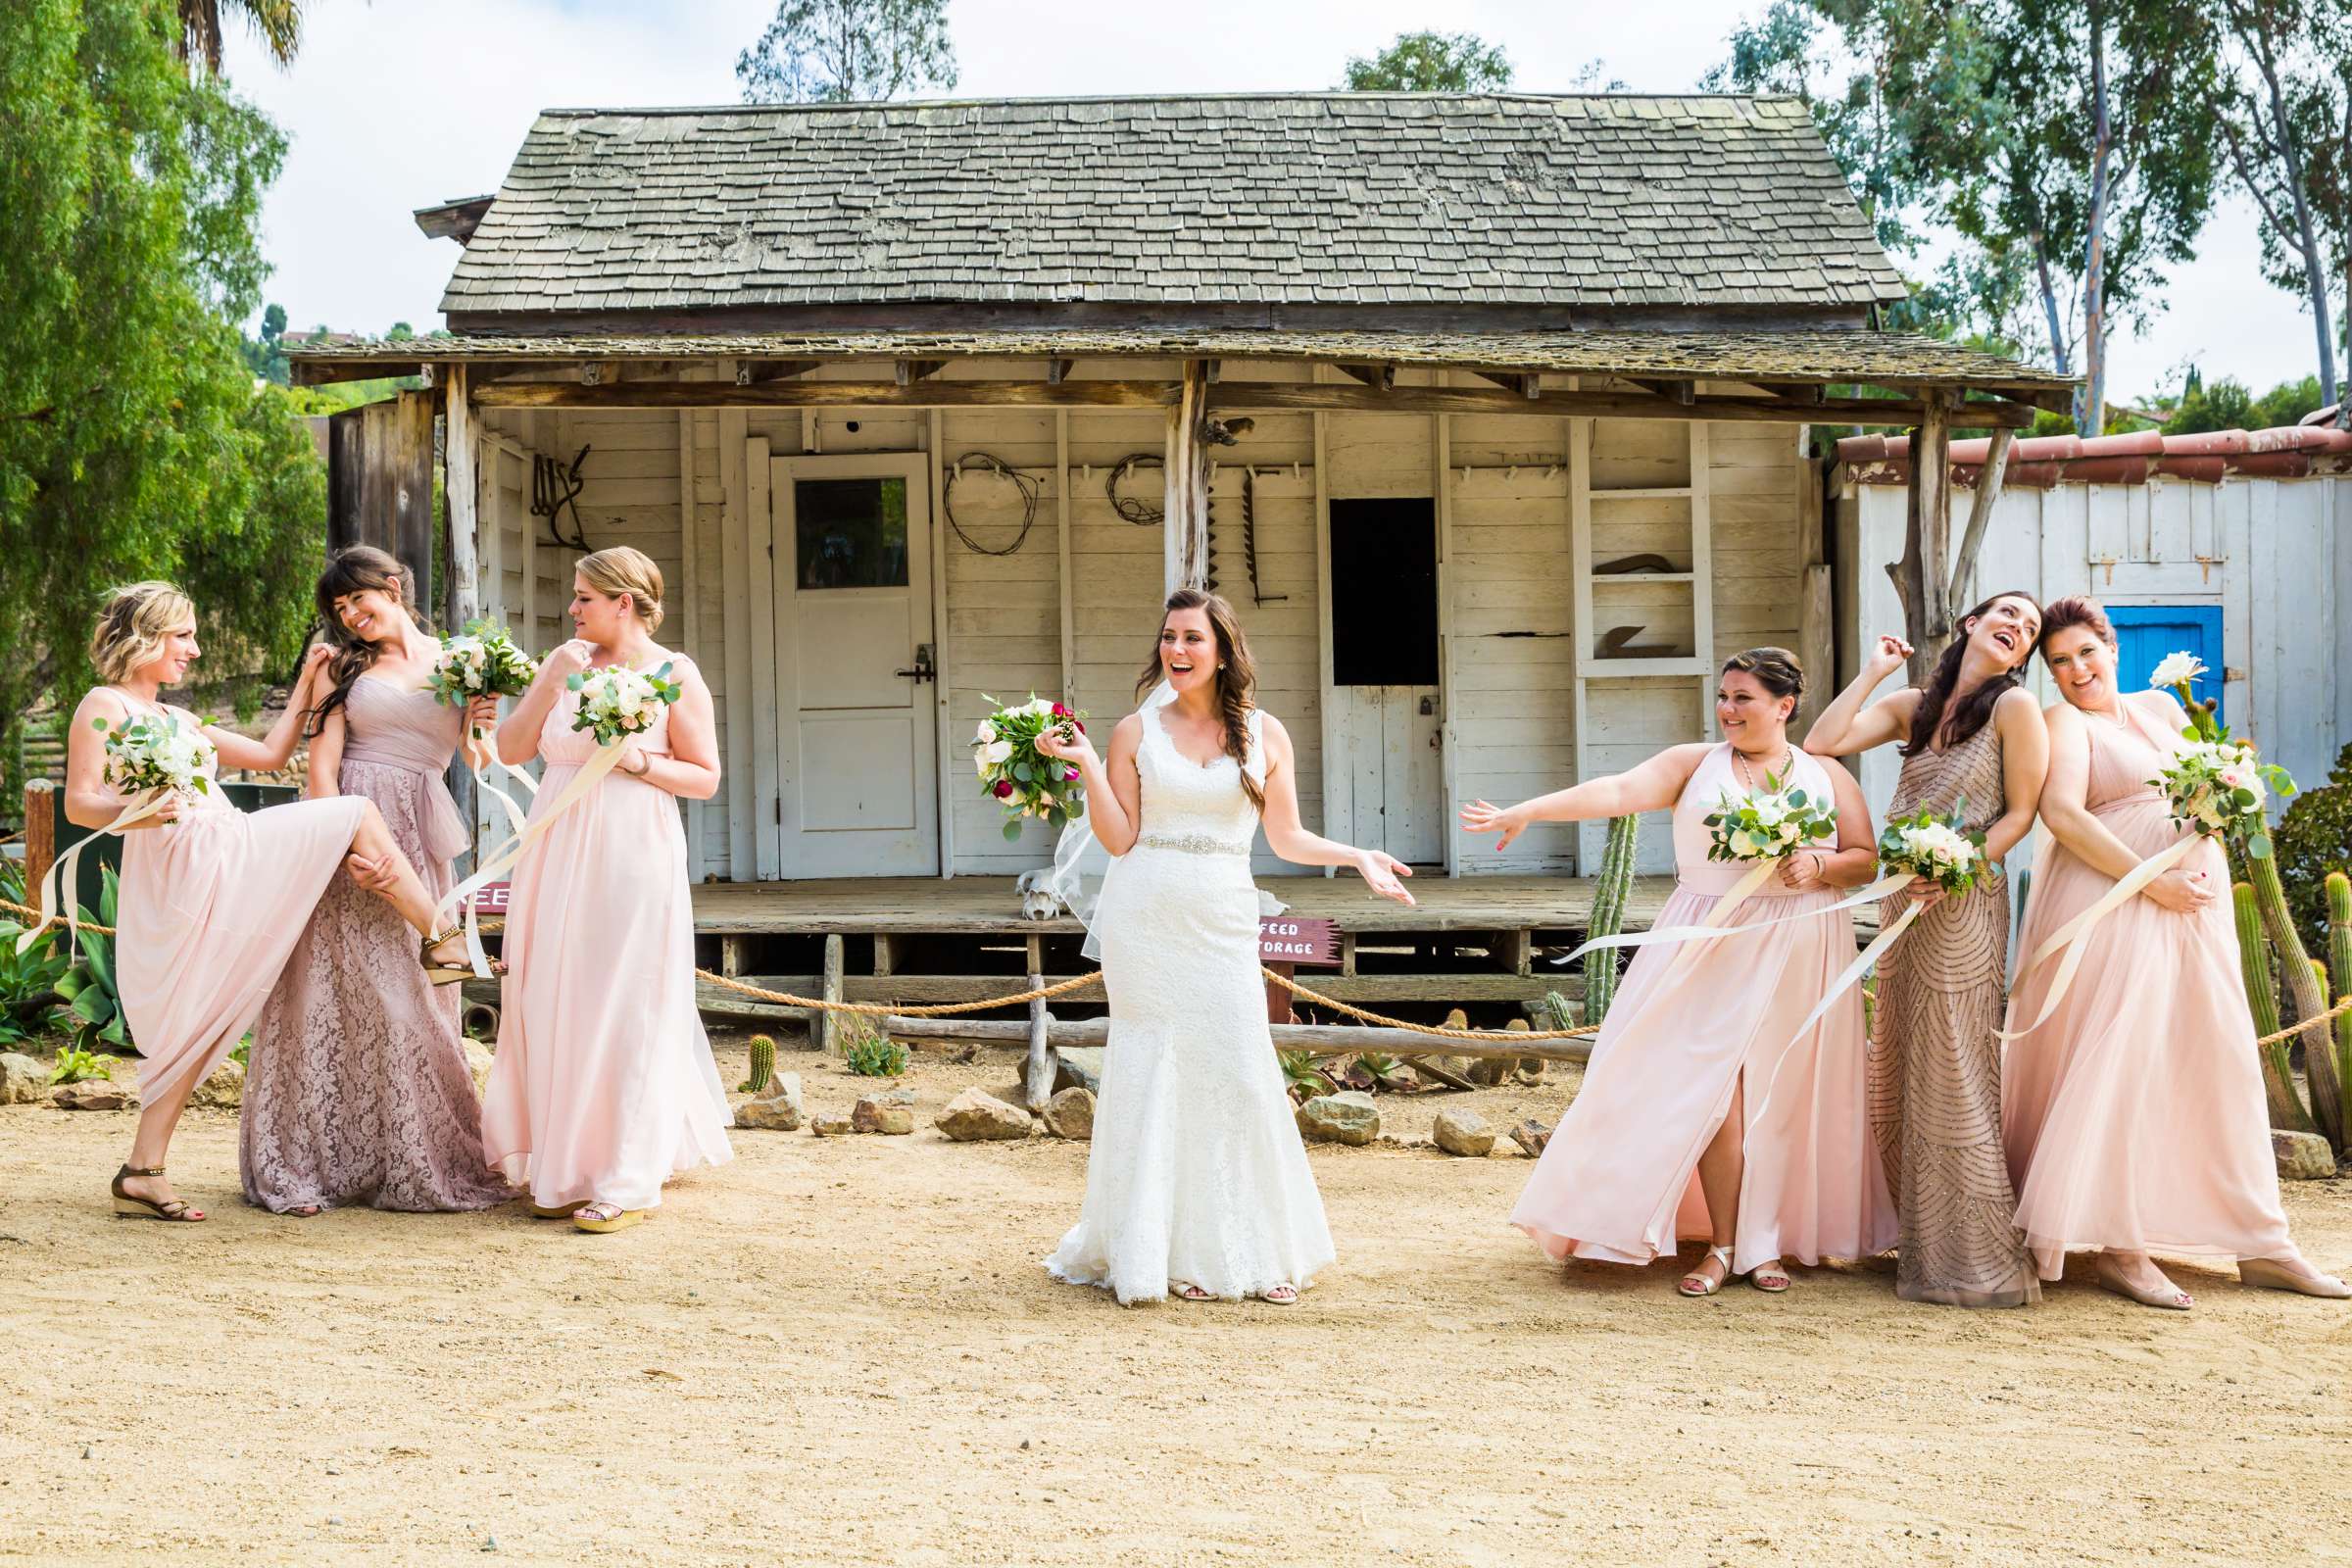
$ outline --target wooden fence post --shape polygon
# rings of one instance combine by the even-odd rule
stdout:
[[[39,890],[56,859],[54,798],[55,783],[45,777],[26,782],[24,795],[24,881],[27,902],[37,908],[40,903]],[[70,907],[73,890],[66,890],[60,901]]]

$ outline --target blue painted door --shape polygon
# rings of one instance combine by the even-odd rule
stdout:
[[[2217,700],[2216,717],[2226,723],[2228,715],[2221,705],[2224,669],[2222,609],[2217,605],[2125,606],[2110,604],[2104,606],[2119,640],[2118,684],[2125,691],[2146,689],[2149,674],[2163,658],[2175,652],[2190,652],[2207,666],[2207,673],[2192,683],[2194,697]]]

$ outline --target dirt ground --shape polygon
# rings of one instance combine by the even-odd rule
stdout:
[[[1342,1564],[2343,1561],[2351,1554],[2352,1309],[2235,1286],[2226,1271],[2177,1269],[2200,1304],[2183,1317],[2147,1311],[2072,1278],[2034,1310],[1984,1314],[1897,1303],[1887,1264],[1805,1272],[1779,1300],[1740,1286],[1700,1304],[1674,1296],[1675,1268],[1550,1267],[1502,1220],[1530,1165],[1509,1149],[1467,1162],[1426,1147],[1429,1116],[1461,1096],[1383,1097],[1394,1145],[1312,1152],[1342,1258],[1298,1306],[1164,1304],[1134,1308],[1049,1281],[1038,1266],[1079,1205],[1086,1148],[1053,1141],[957,1147],[928,1125],[950,1094],[1013,1078],[1008,1054],[960,1068],[920,1053],[910,1077],[923,1102],[911,1139],[739,1132],[733,1165],[677,1183],[654,1223],[600,1239],[507,1208],[477,1217],[337,1212],[308,1222],[270,1217],[237,1201],[233,1118],[192,1112],[171,1157],[180,1189],[215,1217],[187,1228],[110,1219],[103,1185],[128,1143],[131,1114],[0,1109],[0,1561],[274,1565],[456,1562],[465,1553],[530,1562]],[[2288,1208],[2306,1250],[2330,1268],[2352,1263],[2352,1183],[2293,1185]],[[1558,1113],[1568,1080],[1477,1096],[1490,1120]],[[846,1108],[861,1082],[790,1051],[811,1109]]]

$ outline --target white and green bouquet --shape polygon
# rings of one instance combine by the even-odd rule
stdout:
[[[2166,793],[2175,820],[2199,834],[2238,838],[2250,858],[2266,859],[2272,852],[2267,827],[2267,804],[2272,793],[2284,797],[2296,794],[2297,784],[2282,766],[2263,762],[2252,743],[2232,739],[2218,719],[2214,701],[2194,698],[2191,683],[2208,669],[2199,658],[2178,650],[2161,660],[2149,676],[2152,689],[2172,688],[2191,722],[2181,733],[2189,743],[2150,784]]]
[[[1809,796],[1806,791],[1767,773],[1763,793],[1736,798],[1727,792],[1719,797],[1717,808],[1702,819],[1711,834],[1707,857],[1712,860],[1752,862],[1779,859],[1803,849],[1834,845],[1838,819],[1834,802]]]
[[[1966,804],[1964,797],[1948,816],[1925,808],[1889,819],[1881,835],[1877,856],[1886,874],[1905,873],[1953,895],[1967,894],[1990,870],[1984,852],[1985,834],[1962,826]]]
[[[1083,733],[1085,713],[1033,694],[1025,704],[1000,705],[979,724],[971,748],[983,793],[1001,802],[1007,814],[1003,833],[1007,840],[1018,839],[1025,819],[1041,818],[1056,830],[1084,814],[1085,805],[1079,770],[1072,764],[1038,752],[1037,741],[1046,731],[1069,726]]]
[[[171,714],[150,714],[114,726],[103,718],[92,719],[93,727],[105,734],[105,781],[124,798],[177,792],[208,794],[213,788],[211,769],[216,750],[200,731],[185,729]]]
[[[600,745],[611,747],[629,736],[646,732],[682,692],[682,683],[668,678],[672,665],[666,662],[650,674],[616,665],[575,672],[566,681],[567,688],[580,696],[572,726],[576,730],[590,730]]]
[[[445,638],[426,685],[444,705],[462,707],[476,697],[517,696],[526,691],[537,672],[537,665],[513,640],[507,628],[499,622],[479,619],[467,623],[463,633]]]

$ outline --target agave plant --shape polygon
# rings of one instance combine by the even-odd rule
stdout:
[[[57,994],[68,1002],[74,1026],[74,1046],[85,1051],[106,1050],[118,1054],[136,1054],[117,986],[113,938],[86,929],[93,924],[114,927],[118,908],[118,879],[112,866],[104,870],[99,909],[94,917],[85,906],[80,915],[84,928],[78,937],[78,958],[56,985]]]
[[[1416,1080],[1411,1077],[1404,1063],[1396,1055],[1381,1053],[1360,1053],[1355,1056],[1349,1076],[1351,1080],[1359,1076],[1366,1081],[1366,1087],[1376,1091],[1396,1092],[1416,1086]]]
[[[1337,1086],[1316,1064],[1312,1055],[1303,1050],[1279,1053],[1279,1059],[1289,1094],[1298,1102],[1334,1092]]]

